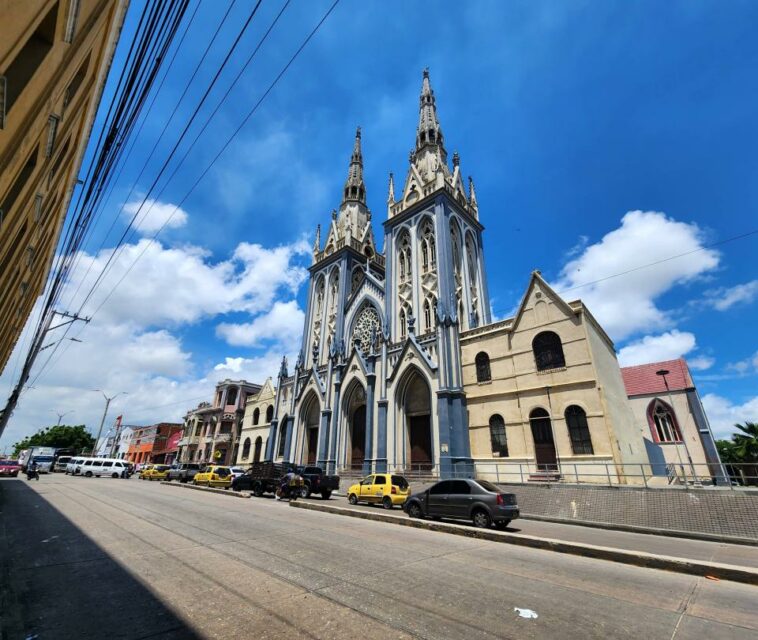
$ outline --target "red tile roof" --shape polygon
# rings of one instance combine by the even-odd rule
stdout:
[[[671,372],[665,376],[671,391],[694,388],[694,383],[692,379],[686,362],[683,357],[679,359],[621,368],[621,373],[628,396],[662,393],[666,393],[666,387],[662,376],[656,375],[656,371],[665,369]]]

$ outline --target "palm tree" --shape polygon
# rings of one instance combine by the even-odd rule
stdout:
[[[742,433],[733,434],[732,439],[734,445],[734,450],[739,462],[750,463],[758,462],[758,423],[746,421],[744,424],[734,424]]]

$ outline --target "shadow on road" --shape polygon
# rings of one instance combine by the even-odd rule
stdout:
[[[0,483],[0,639],[9,640],[30,638],[63,640],[110,639],[193,640],[201,637],[98,545],[38,493],[27,486],[24,480],[4,479]]]

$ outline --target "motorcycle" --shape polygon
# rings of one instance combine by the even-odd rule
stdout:
[[[28,469],[26,473],[27,479],[29,481],[35,479],[39,482],[40,476],[39,471],[30,469]]]
[[[285,485],[279,488],[277,495],[280,500],[284,500],[295,501],[300,496],[301,490],[301,486],[297,484],[291,485]]]

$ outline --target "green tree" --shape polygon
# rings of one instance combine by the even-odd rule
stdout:
[[[59,448],[71,448],[77,451],[92,450],[95,444],[95,439],[86,429],[85,425],[56,425],[41,429],[34,434],[14,444],[14,456],[18,455],[21,450],[34,446],[43,446]]]
[[[735,427],[743,433],[737,433],[732,436],[732,441],[735,447],[735,451],[741,462],[750,463],[758,462],[758,423],[746,421],[744,424],[735,424]]]

